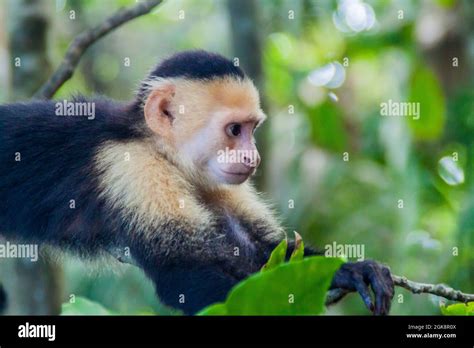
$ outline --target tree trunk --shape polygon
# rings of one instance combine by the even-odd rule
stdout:
[[[262,65],[262,44],[260,34],[260,25],[259,8],[256,0],[227,0],[227,7],[230,18],[233,52],[235,57],[239,59],[239,65],[254,82],[259,90],[262,100],[262,107],[265,111],[264,88],[264,79]],[[259,151],[263,158],[268,147],[268,126],[261,129],[258,133]],[[256,185],[261,190],[265,190],[265,179],[266,170],[265,161],[263,161],[256,175]]]
[[[30,98],[34,93],[49,76],[50,70],[47,54],[47,31],[49,26],[48,15],[53,10],[48,7],[53,3],[46,0],[9,0],[8,5],[8,34],[11,64],[11,78],[10,100],[22,100]],[[8,296],[7,314],[21,314],[36,315],[59,314],[62,296],[61,285],[62,276],[60,267],[49,259],[46,252],[41,252],[37,262],[33,262],[28,259],[6,259],[1,261],[0,272],[0,278]],[[10,243],[22,243],[18,241],[10,241]]]

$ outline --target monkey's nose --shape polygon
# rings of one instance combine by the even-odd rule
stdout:
[[[244,155],[243,158],[243,164],[248,167],[251,168],[257,168],[260,162],[260,156],[258,155],[252,156],[248,156]]]

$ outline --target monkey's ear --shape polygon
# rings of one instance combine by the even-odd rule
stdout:
[[[174,116],[169,109],[173,98],[175,94],[175,87],[172,83],[168,83],[156,87],[152,90],[146,100],[144,108],[145,120],[148,126],[153,132],[163,136],[167,136],[171,128],[173,122]]]

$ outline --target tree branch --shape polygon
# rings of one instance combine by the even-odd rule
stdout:
[[[133,19],[148,13],[155,7],[160,4],[163,0],[148,0],[140,2],[135,6],[118,10],[115,14],[111,16],[98,26],[87,30],[78,35],[73,41],[69,47],[61,64],[55,72],[34,95],[35,98],[48,99],[52,97],[56,92],[67,80],[71,78],[80,59],[89,46],[121,25]]]
[[[395,275],[391,275],[395,286],[403,287],[414,294],[426,293],[438,296],[452,301],[463,302],[465,303],[474,301],[474,294],[468,294],[452,288],[443,284],[438,284],[420,283],[409,280],[405,277]],[[325,303],[327,307],[340,301],[343,297],[351,292],[351,291],[345,289],[338,288],[328,290]],[[124,257],[122,249],[117,249],[109,251],[116,259],[122,263],[130,264],[139,267],[131,257]]]
[[[425,293],[435,295],[452,301],[463,302],[465,303],[474,301],[474,294],[467,294],[443,284],[438,284],[420,283],[409,280],[404,276],[391,275],[395,286],[403,287],[414,294],[418,294]],[[332,289],[327,292],[325,304],[327,306],[332,305],[340,301],[343,297],[352,292],[345,289],[337,288],[336,289]],[[140,267],[131,257],[124,257],[123,250],[119,249],[109,251],[116,259],[122,263],[130,264],[135,266]]]
[[[402,287],[415,294],[427,293],[441,297],[452,301],[463,302],[467,302],[474,301],[474,294],[467,294],[442,284],[436,284],[420,283],[409,280],[405,277],[394,275],[391,276],[396,286]],[[334,304],[343,298],[343,297],[351,291],[339,288],[328,291],[326,299],[326,305]]]

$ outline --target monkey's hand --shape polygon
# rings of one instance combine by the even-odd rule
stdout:
[[[388,315],[391,305],[391,301],[394,295],[394,285],[389,268],[381,264],[371,260],[367,260],[360,262],[349,262],[344,264],[336,273],[331,284],[331,289],[340,288],[352,291],[357,291],[361,296],[368,309],[375,315]],[[369,284],[374,294],[375,304],[371,296],[369,289]]]

